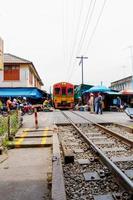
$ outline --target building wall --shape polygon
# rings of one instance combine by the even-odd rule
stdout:
[[[3,69],[1,72],[0,70],[0,87],[38,87],[40,90],[41,86],[36,77],[34,73],[31,69],[29,64],[20,64],[20,80],[18,81],[9,81],[11,80],[7,81],[4,81],[4,74],[3,71],[4,73]],[[32,78],[32,82],[31,80]]]
[[[127,89],[132,89],[132,77],[130,76],[131,77],[127,77],[125,78],[111,83],[111,89],[118,90],[119,91]]]

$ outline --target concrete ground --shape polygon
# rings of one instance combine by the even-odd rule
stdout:
[[[127,113],[121,112],[103,112],[103,114],[102,115],[98,114],[90,114],[90,112],[78,111],[74,111],[77,113],[81,114],[89,119],[94,120],[100,123],[101,122],[115,122],[125,124],[131,126],[133,125],[133,120],[130,119],[126,114]],[[46,127],[46,126],[58,123],[68,123],[67,119],[58,111],[53,111],[55,112],[38,112],[38,120],[39,128]],[[30,128],[34,128],[35,126],[34,114],[32,115],[25,115],[23,121],[23,127]],[[32,119],[32,124],[30,123],[31,121]],[[69,111],[65,111],[66,113]],[[83,120],[82,121],[83,123]]]
[[[0,200],[51,200],[50,196],[51,192],[48,188],[48,179],[47,181],[48,176],[47,175],[52,169],[51,170],[52,160],[51,162],[52,156],[51,147],[36,147],[32,148],[24,148],[10,149],[6,155],[0,155]],[[27,130],[27,128],[32,127],[34,128],[33,124],[33,117],[34,115],[31,116],[27,115],[28,116],[24,116],[24,120],[26,120],[26,122],[21,130],[20,128],[19,132],[23,131],[23,130]],[[27,138],[28,142],[30,139],[32,144],[37,140],[39,144],[46,138],[40,138],[40,132],[38,132],[38,134],[39,138]],[[40,122],[41,127],[46,128],[44,125],[43,118]],[[21,142],[25,138],[20,138]],[[49,122],[47,120],[47,128],[48,126]],[[47,138],[46,141],[47,141],[51,138]],[[36,137],[36,132],[35,135]]]
[[[49,198],[48,196],[49,192],[47,186],[47,175],[48,167],[50,164],[49,156],[51,155],[50,148],[28,148],[24,149],[13,149],[8,152],[8,159],[0,164],[0,199],[3,200],[44,200],[44,199],[48,200]]]

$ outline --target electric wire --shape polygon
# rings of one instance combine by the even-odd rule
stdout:
[[[91,8],[92,1],[91,1],[88,11],[86,18],[86,21],[85,21],[82,33],[82,36],[81,36],[77,51],[76,55],[78,55],[83,45],[86,35],[87,32],[92,18],[94,11],[96,3],[96,0],[94,0],[93,6],[92,7],[92,11]],[[90,12],[90,16],[89,14]]]
[[[79,31],[79,29],[81,21],[81,16],[83,8],[84,2],[85,1],[81,0],[81,4],[80,8],[79,15],[76,27],[75,34],[73,35],[75,35],[74,39],[74,43],[73,44],[71,53],[68,65],[68,71],[69,69],[69,68],[71,65],[74,52],[75,47],[76,45],[78,34],[77,34]],[[68,76],[68,72],[67,70],[67,74]]]
[[[95,33],[99,23],[102,15],[103,13],[104,8],[107,1],[108,0],[104,0],[104,2],[102,6],[101,10],[96,22],[95,26],[89,39],[88,42],[85,53],[86,54],[91,43],[93,37]]]
[[[100,11],[100,13],[98,17],[94,28],[88,42],[85,53],[86,54],[89,47],[91,43],[93,37],[95,33],[97,28],[100,21],[100,19],[102,15],[105,5],[107,1],[108,0],[104,0],[104,2]],[[73,69],[74,71],[74,67],[73,65]],[[71,75],[72,77],[72,72]],[[71,78],[71,77],[70,76],[70,78]]]
[[[91,0],[90,4],[89,5],[89,6],[85,20],[84,26],[83,27],[82,32],[79,43],[78,44],[78,48],[76,54],[77,55],[78,55],[80,47],[81,47],[82,43],[83,42],[84,42],[85,37],[90,23],[91,21],[91,20],[94,10],[96,4],[96,0],[94,2],[94,4],[93,1],[94,0]],[[73,65],[70,76],[69,76],[68,80],[70,80],[73,73],[74,67],[75,69],[75,64],[76,60],[74,60]],[[92,7],[92,11],[91,9],[91,5]],[[93,6],[92,6],[92,2],[93,4]],[[90,10],[91,12],[90,14]]]
[[[62,21],[62,36],[63,38],[62,37],[63,41],[63,48],[62,46],[63,50],[63,55],[64,67],[66,65],[66,61],[65,48],[65,0],[63,0],[62,3],[62,8],[63,6],[62,11],[62,16],[63,14]]]

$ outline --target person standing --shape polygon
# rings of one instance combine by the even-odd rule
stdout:
[[[121,103],[121,99],[118,95],[117,100],[117,105],[118,111],[120,111]]]
[[[102,96],[99,92],[98,94],[97,101],[97,107],[96,114],[100,114],[98,113],[102,114],[103,110],[102,105],[103,105],[103,101]]]
[[[3,104],[1,98],[0,100],[0,114],[2,112],[3,108]]]
[[[92,93],[90,93],[89,105],[90,109],[90,113],[94,113],[94,94]]]
[[[12,106],[12,102],[10,97],[9,97],[6,102],[7,111],[10,112]]]

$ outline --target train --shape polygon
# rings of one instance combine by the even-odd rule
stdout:
[[[70,83],[66,82],[60,82],[53,85],[53,104],[56,109],[73,109],[74,105],[74,85]]]

